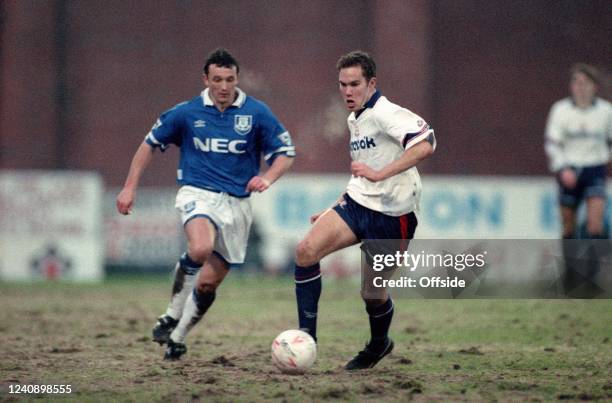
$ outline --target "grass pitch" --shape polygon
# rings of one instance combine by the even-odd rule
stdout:
[[[157,316],[164,311],[170,291],[170,278],[110,280],[100,285],[75,285],[60,283],[18,284],[0,283],[0,347],[0,401],[54,399],[80,401],[315,401],[335,399],[353,401],[453,400],[486,401],[612,399],[612,300],[397,300],[392,332],[396,350],[374,369],[350,374],[340,368],[362,347],[369,337],[368,321],[359,294],[358,285],[351,282],[325,282],[320,308],[318,357],[316,367],[304,376],[281,375],[271,363],[269,350],[272,339],[283,330],[296,326],[293,283],[288,279],[257,278],[232,274],[218,291],[217,300],[204,319],[187,338],[189,352],[180,362],[163,362],[163,349],[151,341],[150,332]],[[71,395],[9,395],[9,384],[71,384]]]

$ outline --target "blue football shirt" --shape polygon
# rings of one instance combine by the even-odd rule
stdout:
[[[295,149],[290,134],[274,115],[266,104],[246,94],[237,88],[237,100],[222,113],[215,107],[207,89],[191,100],[179,104],[162,114],[144,139],[151,147],[158,147],[163,151],[172,144],[180,147],[180,160],[177,175],[177,183],[230,194],[239,197],[249,196],[245,189],[248,181],[259,173],[260,159],[262,155],[269,166],[278,155],[295,156]]]

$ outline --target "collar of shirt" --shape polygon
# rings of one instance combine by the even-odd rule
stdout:
[[[240,88],[236,87],[236,91],[238,95],[232,105],[240,108],[243,106],[246,100],[246,95]],[[214,106],[214,103],[212,99],[209,94],[209,90],[207,87],[201,94],[202,99],[205,106]]]
[[[378,100],[382,95],[380,91],[376,90],[375,92],[365,104],[363,109],[360,110],[355,113],[355,118],[357,119],[361,114],[363,112],[368,108],[373,108],[376,103]]]
[[[593,98],[590,105],[587,107],[581,109],[589,109],[592,107],[596,106],[597,102],[597,97],[593,97]],[[574,98],[572,97],[570,97],[571,101],[573,105],[573,106],[578,107],[578,106]]]

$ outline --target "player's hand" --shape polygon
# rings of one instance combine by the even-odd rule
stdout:
[[[327,210],[320,212],[315,214],[310,217],[310,224],[314,224],[319,218],[319,217],[323,215]]]
[[[575,171],[569,168],[562,169],[559,175],[560,180],[563,186],[569,189],[571,189],[575,188],[577,181],[577,177]]]
[[[270,187],[270,182],[264,178],[259,176],[254,176],[256,177],[251,178],[247,185],[246,190],[248,192],[262,192],[266,190]]]
[[[351,172],[353,176],[359,177],[363,177],[373,182],[379,182],[382,178],[379,171],[374,170],[365,164],[354,160],[351,164]]]
[[[131,214],[135,198],[135,191],[131,189],[127,188],[123,188],[117,197],[116,201],[116,205],[117,209],[120,214],[127,215]]]

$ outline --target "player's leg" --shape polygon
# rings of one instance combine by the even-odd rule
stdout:
[[[576,231],[576,213],[582,199],[584,190],[584,170],[576,171],[577,175],[576,182],[573,188],[566,187],[557,175],[557,181],[559,188],[559,202],[562,230],[562,235],[563,239],[575,239]]]
[[[587,235],[589,239],[605,239],[607,236],[604,226],[604,218],[606,206],[606,180],[607,166],[601,164],[600,166],[590,167],[584,169],[584,195],[586,202],[587,219],[586,226]]]
[[[607,239],[608,235],[605,227],[604,220],[606,205],[606,178],[607,168],[604,164],[599,166],[590,167],[584,168],[581,178],[584,184],[584,196],[586,208],[586,224],[581,238],[592,239],[590,240]],[[605,245],[599,242],[593,242],[583,246],[586,247],[586,256],[581,251],[582,260],[589,262],[587,266],[582,268],[579,286],[579,292],[575,295],[582,298],[591,298],[597,294],[598,288],[593,284],[600,269],[599,261],[602,253],[606,253],[602,249]]]
[[[562,250],[564,262],[564,270],[562,277],[563,291],[565,295],[569,296],[574,288],[576,288],[577,281],[576,268],[574,264],[575,259],[578,255],[578,244],[576,241],[576,224],[577,208],[573,206],[568,206],[560,205],[560,211],[562,222]]]
[[[152,331],[152,340],[162,345],[168,342],[169,335],[176,326],[182,314],[183,307],[186,300],[193,287],[196,278],[202,264],[194,262],[189,256],[187,252],[185,252],[175,266],[173,283],[170,300],[165,314],[159,317],[155,326]]]
[[[192,226],[186,226],[186,232],[190,245],[200,245],[195,249],[197,254],[204,262],[193,291],[187,299],[181,319],[171,335],[165,359],[177,359],[187,351],[183,342],[187,334],[201,319],[215,300],[216,290],[229,272],[230,264],[240,264],[244,262],[249,234],[252,221],[252,213],[249,199],[238,199],[225,194],[220,194],[215,203],[207,208],[209,218],[201,219],[208,223],[208,230],[213,236],[206,238],[204,232]],[[217,193],[213,195],[207,194],[206,199],[217,197]]]
[[[357,243],[359,239],[335,210],[331,209],[321,215],[301,242],[297,245],[295,260],[295,274],[296,294],[299,323],[299,327],[308,332],[316,341],[316,325],[318,310],[318,303],[321,293],[321,277],[319,261],[324,257],[335,251]]]
[[[604,216],[606,205],[606,200],[602,197],[590,197],[586,199],[587,219],[587,232],[590,239],[600,239],[605,238],[604,223]]]
[[[385,350],[391,342],[388,335],[394,312],[394,305],[390,296],[385,288],[380,288],[368,287],[372,283],[375,276],[386,280],[391,278],[396,270],[391,268],[378,272],[373,271],[365,261],[361,263],[367,267],[362,269],[362,275],[366,283],[362,286],[361,297],[365,304],[365,309],[368,316],[370,328],[370,338],[368,345],[371,349],[377,352]]]
[[[394,311],[394,304],[392,299],[385,288],[379,288],[371,287],[373,277],[377,276],[388,280],[393,274],[396,268],[391,268],[378,272],[374,272],[365,258],[362,262],[362,274],[364,281],[361,294],[369,320],[370,330],[370,339],[364,350],[360,351],[345,367],[348,370],[360,370],[374,367],[381,359],[390,354],[394,347],[393,341],[389,336],[389,330],[392,322]],[[393,254],[405,251],[409,244],[409,240],[413,239],[418,222],[414,212],[398,217],[387,216],[383,214],[365,211],[362,218],[368,223],[365,236],[373,241],[364,241],[362,248],[366,255],[387,254]]]
[[[166,354],[166,359],[177,359],[187,350],[182,343],[187,333],[203,315],[214,300],[214,292],[225,276],[229,267],[217,257],[213,253],[216,235],[215,227],[208,218],[199,216],[192,219],[186,223],[184,228],[188,244],[187,256],[193,256],[193,262],[201,262],[196,286],[193,288],[193,281],[189,288],[183,287],[181,298],[183,305],[178,323],[169,336],[168,347]]]
[[[211,222],[206,218],[202,217],[194,217],[186,223],[184,228],[188,241],[188,250],[181,257],[176,266],[171,298],[165,314],[161,316],[153,330],[153,341],[163,344],[168,342],[169,337],[171,333],[177,325],[182,315],[186,300],[190,295],[201,267],[203,263],[210,254],[214,245],[215,233],[215,229]]]
[[[576,223],[576,208],[561,205],[560,210],[562,229],[562,235],[564,239],[575,239]]]
[[[207,259],[198,276],[197,283],[185,304],[183,314],[177,326],[172,332],[164,358],[167,360],[174,360],[178,359],[187,351],[184,340],[189,332],[202,318],[215,300],[217,287],[221,284],[229,271],[229,264],[217,255],[213,254]]]
[[[564,271],[562,275],[562,281],[564,292],[567,296],[575,288],[576,280],[575,268],[573,264],[573,258],[577,256],[577,244],[574,240],[576,237],[576,219],[578,206],[580,202],[581,196],[580,175],[578,181],[575,187],[571,189],[566,187],[559,181],[559,203],[562,228],[562,249],[564,261]]]
[[[598,195],[586,198],[586,235],[590,240],[608,239],[607,231],[604,225],[604,217],[606,206],[606,199]],[[585,271],[583,268],[582,273],[584,284],[581,288],[581,294],[576,296],[583,298],[594,298],[598,293],[599,289],[595,286],[597,275],[600,270],[600,260],[602,256],[608,254],[601,249],[604,245],[597,241],[593,241],[593,245],[587,248],[587,256],[583,255],[583,260],[585,257],[588,264]]]

